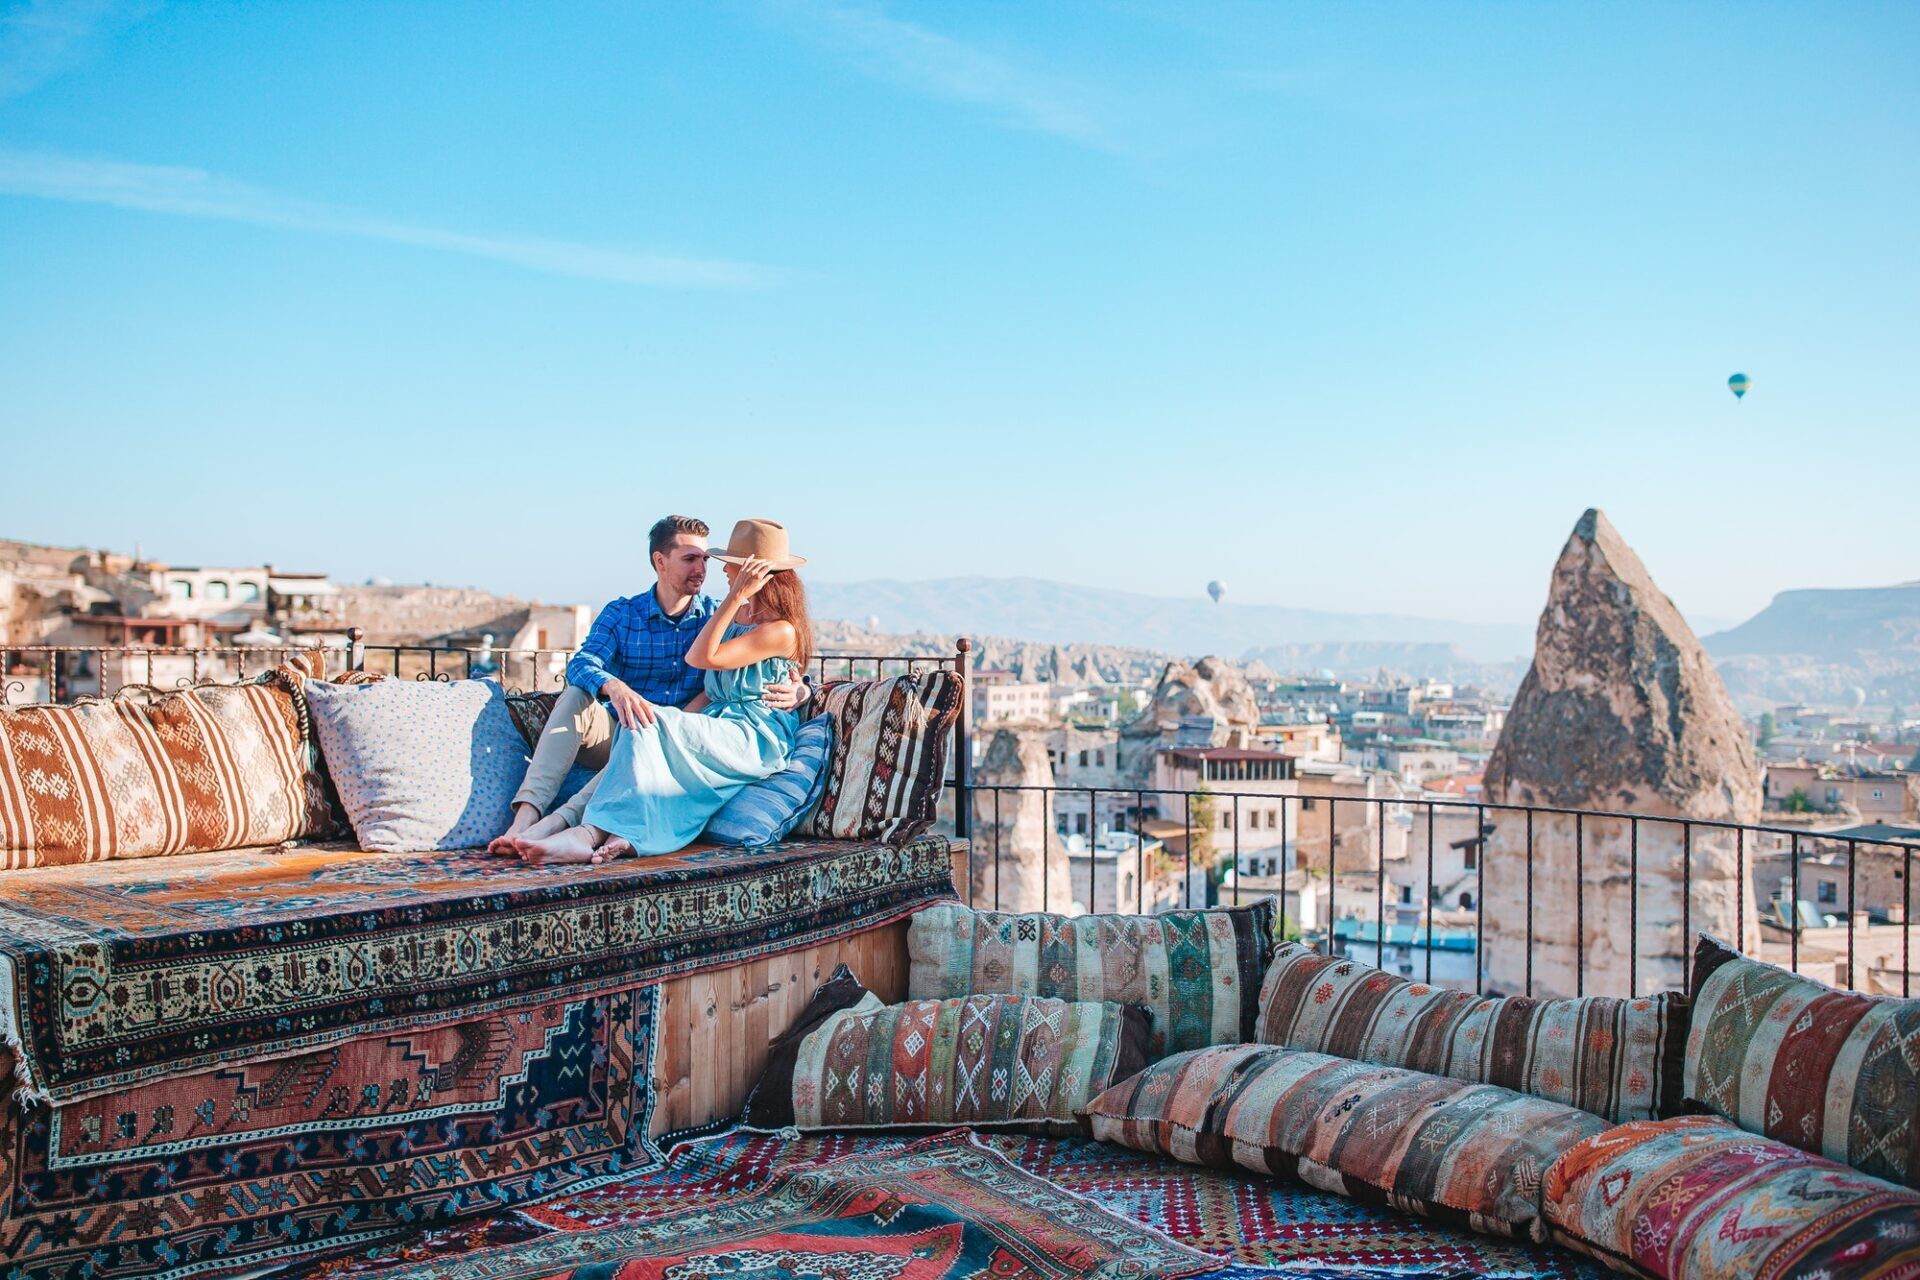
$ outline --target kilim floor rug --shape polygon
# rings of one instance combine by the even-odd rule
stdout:
[[[1564,1251],[1467,1233],[1288,1182],[1182,1165],[1091,1141],[982,1134],[976,1141],[1055,1187],[1194,1249],[1231,1260],[1233,1268],[1212,1273],[1208,1280],[1250,1280],[1265,1275],[1301,1280],[1336,1270],[1347,1280],[1387,1275],[1435,1280],[1449,1275],[1594,1280],[1609,1274],[1596,1263]],[[784,1170],[901,1149],[902,1140],[865,1136],[785,1136],[738,1132],[679,1147],[667,1168],[554,1199],[494,1222],[491,1229],[512,1240],[534,1231],[583,1232],[701,1210],[739,1198]],[[397,1279],[409,1264],[484,1247],[484,1240],[436,1233],[350,1261],[289,1273],[287,1280]]]
[[[1217,1272],[1225,1264],[1025,1173],[960,1130],[879,1152],[856,1152],[824,1163],[789,1162],[752,1190],[648,1198],[612,1225],[553,1231],[532,1239],[399,1262],[380,1274],[391,1280],[866,1280],[1158,1280]],[[697,1144],[685,1165],[675,1164],[711,1188],[713,1168]],[[529,1220],[560,1225],[537,1213]]]

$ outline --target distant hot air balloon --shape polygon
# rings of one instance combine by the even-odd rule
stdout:
[[[1728,378],[1728,386],[1737,399],[1744,397],[1751,384],[1750,378],[1743,373],[1736,373]]]
[[[1208,583],[1206,589],[1213,602],[1219,604],[1227,589],[1222,582],[1215,580]]]

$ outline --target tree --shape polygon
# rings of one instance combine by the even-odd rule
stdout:
[[[1770,710],[1762,713],[1759,718],[1757,740],[1757,745],[1764,748],[1777,738],[1778,730],[1776,718]]]
[[[1812,812],[1813,806],[1810,798],[1803,788],[1796,787],[1782,802],[1781,809],[1786,812],[1802,814]]]
[[[1218,819],[1214,794],[1204,787],[1192,797],[1189,810],[1188,845],[1193,863],[1212,871],[1215,852],[1215,829]]]

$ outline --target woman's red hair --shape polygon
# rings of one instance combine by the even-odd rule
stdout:
[[[813,657],[814,643],[805,588],[796,572],[785,569],[771,574],[751,601],[756,623],[777,619],[785,619],[794,629],[796,638],[792,658],[799,676],[804,676]]]

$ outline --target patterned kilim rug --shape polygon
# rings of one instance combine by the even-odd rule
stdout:
[[[1235,1267],[1211,1274],[1218,1280],[1249,1280],[1266,1275],[1301,1280],[1336,1269],[1344,1280],[1395,1277],[1499,1276],[1597,1280],[1609,1273],[1591,1261],[1564,1251],[1464,1232],[1288,1182],[1183,1165],[1090,1141],[981,1134],[978,1143],[1076,1199],[1090,1202],[1196,1250],[1231,1260]],[[724,1205],[760,1187],[784,1170],[900,1150],[902,1140],[867,1136],[785,1136],[738,1132],[677,1148],[669,1168],[552,1199],[512,1215],[520,1230],[591,1231]],[[389,1247],[359,1259],[295,1273],[303,1280],[395,1276],[401,1252]],[[441,1233],[409,1242],[407,1261],[458,1254],[471,1246]]]
[[[5,1196],[0,1231],[0,1275],[13,1280],[153,1280],[264,1267],[411,1236],[424,1224],[473,1218],[455,1231],[466,1243],[547,1234],[550,1229],[492,1212],[659,1168],[662,1156],[650,1137],[657,990],[640,988],[569,999],[360,1038],[292,1058],[215,1068],[78,1102],[15,1111],[15,1128],[0,1154]]]
[[[342,848],[237,851],[43,869],[0,881],[0,1032],[17,1054],[15,1087],[40,1100],[66,1102],[229,1061],[302,1052],[361,1036],[623,986],[790,949],[889,921],[952,894],[948,843],[934,835],[900,847],[850,841],[795,842],[748,851],[707,847],[597,867],[533,867],[475,851],[375,855]]]
[[[581,1230],[556,1230],[535,1239],[396,1264],[384,1274],[392,1280],[809,1280],[960,1280],[979,1276],[1004,1280],[1169,1280],[1217,1270],[1224,1264],[1025,1173],[960,1131],[875,1153],[855,1153],[835,1161],[788,1163],[756,1188],[726,1196],[661,1197],[613,1225]],[[709,1161],[696,1145],[685,1168],[695,1182],[711,1181]]]

